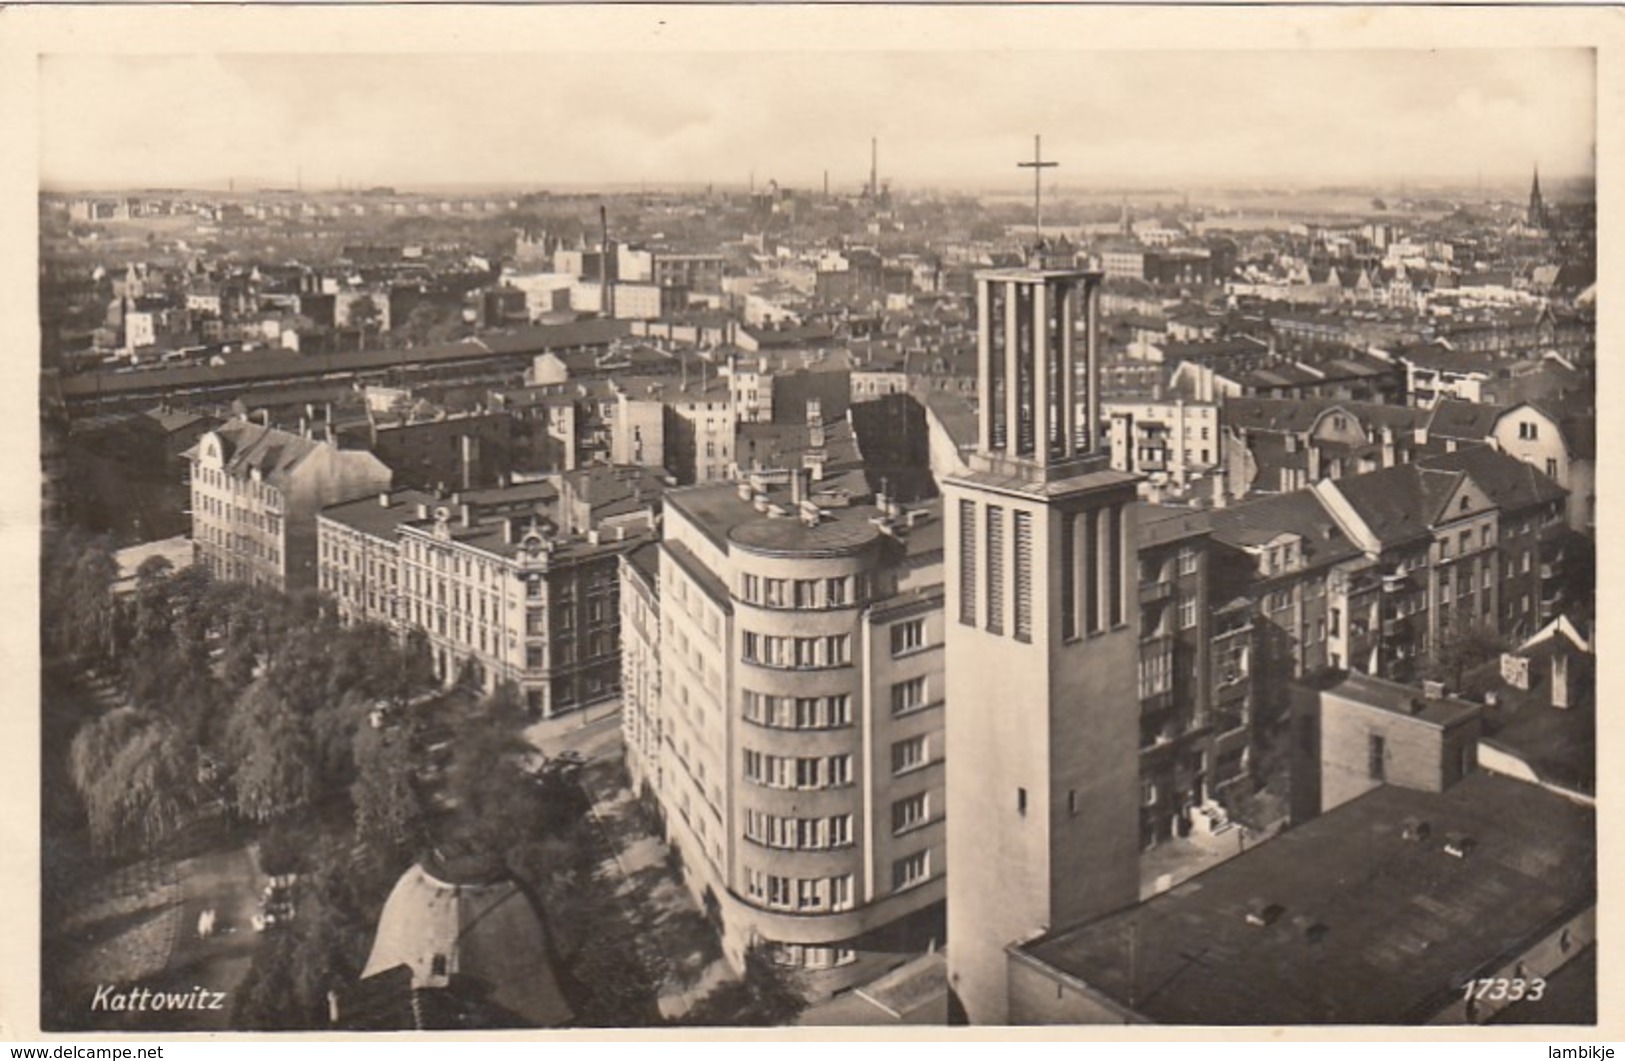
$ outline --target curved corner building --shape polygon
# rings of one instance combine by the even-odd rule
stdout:
[[[944,886],[942,527],[936,504],[908,511],[881,495],[867,501],[797,470],[754,475],[749,482],[701,486],[669,493],[654,593],[647,565],[623,564],[623,579],[639,579],[641,593],[623,593],[623,601],[656,602],[661,621],[641,627],[659,640],[660,675],[652,701],[626,703],[629,769],[659,799],[670,844],[680,855],[686,881],[718,928],[728,957],[737,966],[757,943],[778,963],[804,971],[802,982],[817,996],[860,982],[942,941]]]

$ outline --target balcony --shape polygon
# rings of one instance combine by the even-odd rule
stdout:
[[[1153,715],[1171,709],[1174,705],[1174,693],[1172,688],[1164,691],[1147,694],[1140,697],[1141,715]]]
[[[1158,603],[1172,598],[1175,591],[1175,583],[1171,580],[1163,580],[1155,582],[1141,582],[1139,588],[1139,597],[1142,605]]]

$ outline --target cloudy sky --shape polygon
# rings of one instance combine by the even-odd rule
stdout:
[[[1013,167],[1041,131],[1061,186],[1252,181],[1526,181],[1531,164],[1555,178],[1592,175],[1595,138],[1595,61],[1589,49],[1150,52],[549,52],[491,55],[43,55],[40,60],[41,176],[46,187],[292,182],[302,169],[305,186],[500,183],[534,187],[585,183],[760,182],[816,187],[827,168],[833,187],[853,187],[867,177],[870,135],[879,137],[881,175],[899,184],[997,187],[1021,181]]]

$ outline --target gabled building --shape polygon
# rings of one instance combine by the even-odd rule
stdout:
[[[1567,517],[1570,527],[1578,531],[1591,531],[1595,523],[1596,458],[1596,420],[1593,412],[1562,413],[1549,408],[1544,403],[1524,402],[1498,413],[1487,436],[1502,451],[1536,468],[1567,491]]]
[[[190,461],[192,534],[197,564],[216,578],[246,581],[286,591],[317,586],[317,514],[325,506],[389,490],[392,470],[370,453],[340,449],[336,444],[234,419],[202,435],[186,456]]]

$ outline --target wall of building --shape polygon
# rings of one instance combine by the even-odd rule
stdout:
[[[947,718],[951,746],[975,749],[975,772],[948,790],[949,848],[980,853],[955,862],[949,885],[950,982],[975,1023],[1006,1021],[1005,946],[1043,926],[1074,923],[1134,901],[1138,893],[1138,762],[1124,751],[1138,746],[1138,715],[1120,709],[1135,700],[1138,626],[1132,486],[1105,496],[1082,495],[1064,504],[984,491],[951,481],[944,484],[949,580],[947,648],[950,658],[977,660],[975,667],[949,669],[949,700],[962,706]],[[1028,578],[1038,596],[1026,641],[1017,636],[1017,586]],[[1014,525],[1018,512],[1032,521],[1030,575],[1017,571]],[[990,557],[989,508],[1005,527],[999,558]],[[1089,580],[1101,588],[1091,596],[1099,610],[1098,632],[1086,622]],[[1003,592],[990,598],[988,566],[997,561]],[[1097,562],[1091,563],[1083,528],[1094,524]],[[1063,612],[1069,601],[1080,617],[1075,637]],[[1074,543],[1071,563],[1063,562],[1064,539]],[[1109,548],[1114,521],[1119,549]],[[1063,576],[1078,580],[1064,594]]]
[[[1119,1025],[1148,1023],[1127,1008],[1091,989],[1085,984],[1012,948],[1007,957],[1009,1006],[1009,1023],[1016,1025]]]
[[[1434,723],[1365,704],[1328,690],[1320,695],[1319,752],[1321,776],[1321,813],[1347,802],[1384,783],[1438,793],[1456,782],[1476,765],[1476,745],[1480,728],[1475,720],[1445,729]],[[1372,776],[1371,738],[1380,737],[1383,743],[1382,778]]]

